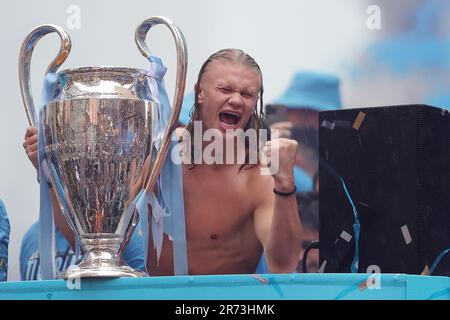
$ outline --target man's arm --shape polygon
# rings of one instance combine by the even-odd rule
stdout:
[[[274,193],[273,188],[281,192],[287,193],[294,190],[293,168],[295,161],[295,156],[297,149],[297,142],[287,139],[277,139],[269,142],[265,149],[270,151],[272,155],[279,155],[279,166],[272,176],[260,176],[256,185],[256,193],[260,195],[258,203],[255,210],[255,228],[257,235],[263,246],[270,271],[274,273],[289,273],[295,271],[298,263],[301,247],[302,235],[302,231],[295,194],[287,196],[281,196]]]

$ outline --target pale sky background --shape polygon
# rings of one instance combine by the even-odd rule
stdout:
[[[0,171],[0,197],[4,202],[10,218],[11,230],[9,253],[9,280],[19,280],[19,253],[22,236],[38,216],[39,196],[35,172],[22,147],[27,122],[19,90],[17,61],[20,46],[27,33],[35,26],[48,23],[61,25],[72,37],[72,52],[60,70],[73,67],[107,65],[147,68],[148,64],[138,51],[134,43],[134,30],[143,20],[156,15],[167,16],[179,26],[186,38],[189,57],[187,81],[187,90],[192,90],[200,66],[211,53],[226,47],[240,48],[252,55],[260,65],[263,72],[265,87],[265,103],[269,102],[283,93],[295,71],[302,68],[334,73],[342,79],[342,93],[344,106],[357,106],[406,103],[418,99],[421,91],[408,89],[408,85],[416,81],[403,82],[393,75],[371,83],[371,77],[364,77],[356,84],[354,73],[350,72],[355,65],[365,61],[365,50],[371,43],[384,37],[390,29],[383,23],[403,21],[408,26],[408,18],[400,19],[409,13],[407,3],[416,4],[422,1],[411,0],[398,1],[391,5],[389,1],[333,0],[280,0],[276,1],[258,0],[170,0],[86,1],[17,0],[2,4],[0,20],[0,66],[2,73],[0,81],[3,115],[0,119],[0,149],[2,153]],[[148,33],[148,44],[153,53],[161,57],[169,69],[165,82],[170,98],[173,92],[175,69],[175,47],[170,33],[158,26]],[[37,105],[45,69],[59,49],[59,38],[54,34],[38,42],[32,62],[32,78],[34,97]],[[378,3],[381,10],[381,30],[369,30],[366,25],[368,17],[366,10],[370,3]],[[71,15],[65,11],[72,5],[76,5],[80,10],[80,29],[69,29],[67,23]]]

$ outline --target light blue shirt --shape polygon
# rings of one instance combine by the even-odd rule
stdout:
[[[304,170],[297,166],[294,166],[294,182],[297,188],[297,192],[308,192],[313,191],[314,187],[313,184],[313,180],[311,176],[307,174]]]
[[[10,231],[10,226],[7,214],[6,209],[2,201],[0,199],[0,281],[6,281],[7,279],[8,252],[9,235]]]

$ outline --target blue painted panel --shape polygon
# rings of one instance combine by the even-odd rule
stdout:
[[[207,300],[223,299],[241,300],[239,299],[258,300],[301,299],[362,299],[366,300],[377,299],[394,299],[398,300],[413,299],[449,299],[450,277],[439,277],[419,276],[400,274],[380,274],[376,279],[367,274],[289,274],[271,275],[228,275],[206,276],[185,276],[109,279],[84,279],[79,282],[68,283],[62,280],[44,281],[0,282],[0,299],[162,299],[166,300],[179,299],[198,299]]]

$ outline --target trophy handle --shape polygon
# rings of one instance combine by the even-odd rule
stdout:
[[[37,126],[37,118],[34,104],[32,94],[30,76],[30,70],[32,53],[36,44],[44,35],[55,32],[58,34],[61,40],[61,44],[59,52],[55,59],[51,62],[46,71],[46,74],[54,72],[59,68],[69,55],[71,48],[71,40],[67,33],[60,27],[56,25],[52,25],[41,25],[33,29],[24,40],[21,47],[19,57],[19,81],[22,98],[29,124],[32,126]]]
[[[164,24],[169,28],[175,40],[177,56],[177,64],[176,83],[173,106],[166,131],[163,138],[160,150],[157,155],[149,177],[145,185],[145,189],[147,196],[153,190],[156,180],[159,175],[166,157],[171,139],[172,134],[175,129],[180,113],[184,94],[187,69],[187,49],[185,39],[180,29],[170,20],[164,17],[155,16],[148,19],[141,23],[136,30],[135,35],[135,42],[140,52],[147,58],[150,56],[150,52],[145,42],[146,36],[150,28],[158,24]]]

